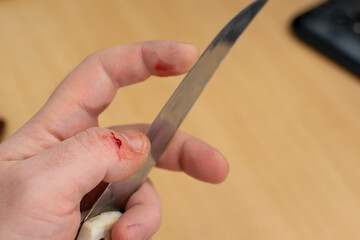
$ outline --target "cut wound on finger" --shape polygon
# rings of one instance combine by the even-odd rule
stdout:
[[[126,163],[132,161],[141,159],[142,163],[147,157],[150,150],[150,143],[146,136],[141,132],[137,130],[125,130],[121,132],[108,131],[100,137],[105,140],[107,145],[108,144],[113,147],[116,151],[118,157],[118,161]],[[110,176],[116,174],[115,169],[109,169],[108,172]],[[103,180],[107,181],[107,177]],[[132,169],[131,174],[134,172]],[[126,173],[123,174],[127,177]],[[137,166],[137,164],[133,166]]]

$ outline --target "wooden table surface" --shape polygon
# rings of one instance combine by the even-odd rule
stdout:
[[[229,159],[231,171],[224,184],[212,185],[197,181],[182,174],[156,169],[150,174],[163,201],[163,222],[160,230],[153,239],[165,240],[200,239],[208,240],[231,239],[360,239],[360,82],[357,78],[296,39],[290,29],[290,22],[296,14],[318,2],[314,0],[271,0],[240,38],[183,124],[181,129],[205,140],[219,149]],[[7,120],[6,138],[25,123],[42,106],[58,83],[84,58],[92,52],[116,45],[154,39],[178,40],[193,43],[202,51],[225,23],[251,1],[219,0],[144,1],[104,0],[53,1],[39,0],[1,0],[0,8],[0,117]],[[167,79],[152,77],[149,81],[121,89],[112,104],[100,117],[101,126],[143,122],[151,122],[182,77]]]

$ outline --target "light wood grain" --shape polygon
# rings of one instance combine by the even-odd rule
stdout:
[[[150,174],[163,201],[163,225],[153,239],[202,239],[210,240],[215,239],[360,239],[360,83],[358,79],[297,40],[290,31],[290,22],[295,15],[316,2],[312,0],[271,0],[246,31],[222,65],[180,129],[207,141],[218,148],[228,158],[231,168],[230,175],[222,185],[212,185],[196,181],[182,174],[156,169]],[[0,114],[8,123],[6,136],[10,136],[41,107],[58,83],[85,57],[95,51],[116,45],[153,39],[169,39],[194,43],[201,52],[224,24],[251,1],[220,0],[142,1],[123,1],[68,0],[58,1],[34,0],[25,1],[1,0],[0,5]],[[182,77],[176,77],[169,79],[152,78],[147,82],[121,89],[112,104],[99,119],[102,126],[141,122],[151,122]]]

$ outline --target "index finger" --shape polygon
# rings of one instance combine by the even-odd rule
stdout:
[[[166,41],[150,41],[119,46],[95,53],[86,58],[74,71],[70,73],[58,87],[45,105],[26,125],[4,144],[5,154],[0,148],[0,155],[6,155],[5,159],[16,159],[29,157],[38,152],[53,145],[59,141],[66,139],[90,127],[98,126],[98,116],[110,103],[115,95],[118,88],[145,80],[151,75],[164,76],[181,74],[189,70],[197,58],[197,51],[194,46],[178,42]],[[23,149],[20,154],[16,146],[30,146],[27,150]]]

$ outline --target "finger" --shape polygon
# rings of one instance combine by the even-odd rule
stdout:
[[[195,60],[194,47],[190,45],[176,42],[167,42],[152,41],[115,47],[94,54],[89,57],[68,76],[60,85],[41,112],[34,119],[46,119],[47,128],[56,136],[60,139],[64,139],[76,133],[89,127],[97,125],[97,117],[111,102],[118,88],[145,80],[152,74],[161,76],[174,75],[183,73],[189,69]],[[56,121],[56,126],[51,123]],[[68,126],[71,119],[71,127]]]
[[[170,143],[170,144],[158,161],[157,166],[163,168],[178,171],[183,171],[189,175],[206,182],[215,183],[219,183],[225,180],[229,170],[229,166],[227,161],[223,155],[218,150],[201,140],[193,137],[183,132],[178,132]]]
[[[97,117],[110,103],[115,95],[117,88],[142,81],[152,75],[165,76],[181,74],[189,70],[194,63],[197,57],[197,51],[194,46],[178,42],[164,41],[151,41],[139,43],[119,46],[95,53],[86,58],[74,71],[70,73],[58,87],[52,95],[44,107],[16,134],[6,142],[6,147],[0,148],[0,155],[5,155],[7,159],[33,156],[33,154],[51,146],[60,140],[66,139],[90,127],[98,126]],[[16,146],[23,145],[27,145],[29,150],[16,155],[19,151]]]
[[[228,163],[226,159],[219,151],[203,141],[181,131],[177,131],[175,135],[160,158],[157,163],[158,167],[176,171],[183,171],[193,177],[206,182],[215,183],[220,183],[226,179],[229,169]],[[118,130],[129,128],[132,129],[138,129],[145,132],[149,125],[141,124],[135,124],[137,125],[131,125],[112,128]]]
[[[161,221],[161,203],[159,197],[156,192],[150,180],[146,180],[141,187],[137,192],[132,195],[127,204],[125,213],[121,216],[117,223],[113,225],[111,236],[112,234],[112,239],[126,239],[130,240],[134,239],[150,239],[153,234],[159,229]]]
[[[54,213],[63,214],[68,211],[74,210],[74,206],[78,206],[83,196],[95,187],[102,181],[109,182],[115,182],[123,180],[133,174],[144,162],[148,154],[150,147],[149,142],[145,135],[138,131],[124,131],[120,133],[106,129],[98,128],[92,128],[64,141],[26,161],[20,161],[14,169],[17,175],[21,175],[25,180],[25,185],[24,190],[29,194],[23,193],[19,194],[23,197],[28,198],[26,201],[31,203],[31,199],[47,199],[47,201],[53,203],[43,207]],[[61,202],[61,208],[56,204]]]

